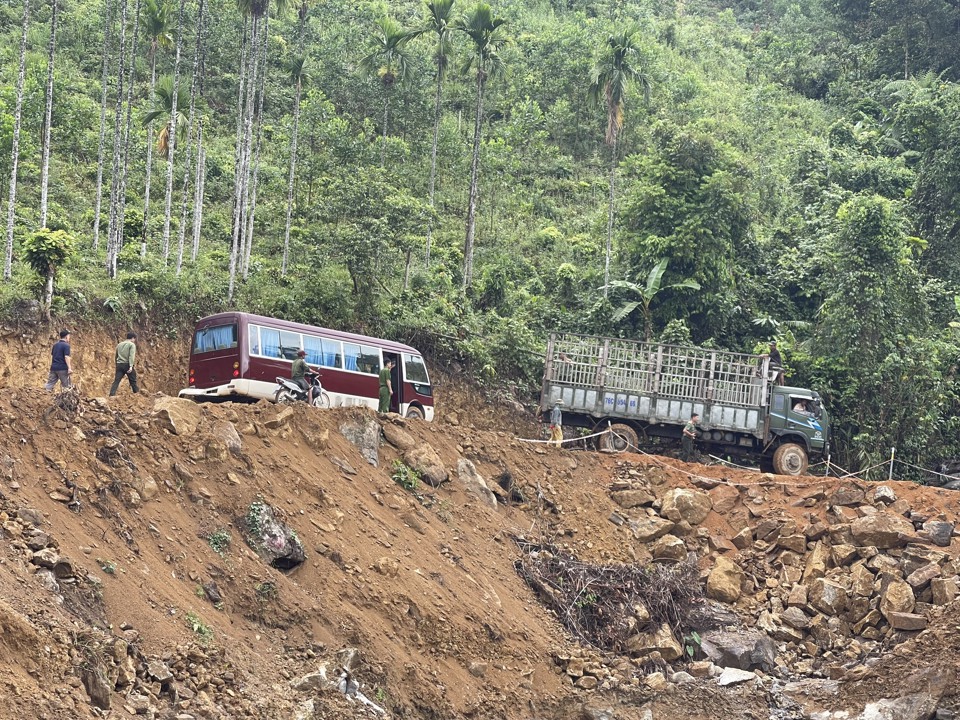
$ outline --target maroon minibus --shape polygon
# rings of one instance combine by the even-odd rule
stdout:
[[[307,353],[305,359],[310,366],[320,370],[322,386],[330,396],[332,407],[359,406],[378,407],[379,372],[388,360],[394,359],[392,385],[395,390],[390,410],[405,416],[432,420],[434,413],[433,394],[425,363],[417,350],[401,343],[239,312],[228,312],[206,317],[198,321],[194,333],[189,364],[188,387],[180,391],[179,396],[199,400],[236,399],[274,399],[278,388],[276,377],[290,377],[291,364],[301,348]]]

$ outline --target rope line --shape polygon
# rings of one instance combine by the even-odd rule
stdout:
[[[602,431],[588,435],[558,441],[538,439],[515,438],[520,442],[535,444],[543,444],[562,445],[566,443],[574,443],[610,434],[621,440],[626,447],[641,455],[650,459],[656,464],[670,468],[691,478],[703,476],[683,469],[666,461],[664,457],[649,453],[633,444],[625,437],[615,432],[611,426]],[[885,460],[867,468],[854,471],[850,471],[828,460],[824,460],[809,466],[810,469],[824,464],[828,471],[835,470],[839,473],[834,477],[795,483],[776,481],[778,485],[794,487],[805,487],[814,484],[828,484],[837,480],[848,479],[881,467],[889,466],[891,460]],[[939,477],[944,478],[948,481],[960,479],[956,477],[917,466],[895,457],[892,462]],[[706,454],[709,458],[724,465],[743,470],[752,471],[756,469],[735,463],[712,454]],[[753,485],[752,483],[741,483],[723,479],[726,484],[745,487]]]

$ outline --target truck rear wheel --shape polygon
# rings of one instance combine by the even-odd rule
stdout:
[[[805,449],[796,443],[786,443],[779,446],[775,451],[773,457],[773,463],[775,471],[779,474],[797,476],[805,474],[808,467],[808,458]]]
[[[612,424],[609,428],[610,431],[601,436],[600,441],[600,448],[607,451],[620,453],[628,450],[635,451],[637,448],[638,440],[636,432],[629,426],[625,424]],[[597,427],[597,431],[601,431],[607,429],[606,423]]]

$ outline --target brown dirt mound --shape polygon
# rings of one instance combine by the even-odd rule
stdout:
[[[772,716],[769,685],[720,688],[709,678],[686,685],[648,683],[650,658],[617,656],[579,645],[515,570],[518,537],[551,544],[587,563],[644,565],[653,560],[654,542],[639,541],[630,523],[654,516],[670,488],[711,492],[716,506],[682,540],[699,554],[703,580],[718,555],[737,553],[730,541],[744,529],[775,517],[780,528],[836,524],[836,494],[858,482],[773,476],[636,455],[615,456],[553,449],[518,441],[538,428],[510,402],[485,405],[467,385],[449,377],[438,383],[438,422],[402,425],[415,446],[432,448],[453,479],[437,488],[404,489],[391,478],[393,464],[405,454],[387,442],[379,447],[379,468],[368,464],[340,428],[379,421],[371,412],[231,404],[192,406],[197,416],[174,435],[155,411],[156,389],[178,390],[185,352],[178,342],[146,342],[143,395],[98,399],[108,388],[113,339],[94,328],[72,330],[81,391],[79,405],[52,408],[56,399],[35,389],[46,373],[47,338],[8,335],[0,368],[0,508],[3,543],[0,547],[0,668],[5,698],[0,718],[95,718],[89,686],[103,680],[113,711],[229,718],[361,717],[364,708],[321,683],[322,691],[299,681],[323,668],[328,678],[338,675],[343,650],[357,650],[353,670],[364,694],[398,718],[644,718],[760,718]],[[930,629],[851,662],[835,649],[812,665],[815,676],[845,676],[842,704],[850,707],[897,687],[897,678],[932,655],[942,658],[957,638],[949,607],[930,614]],[[245,539],[252,506],[268,503],[304,547],[307,561],[289,572],[271,568]],[[751,590],[736,607],[750,626],[777,591],[773,552],[757,545],[739,556]],[[919,515],[956,519],[960,494],[892,482],[898,498]],[[495,508],[459,480],[459,461],[469,459],[501,500]],[[656,499],[627,512],[611,495],[647,486]],[[580,677],[569,673],[571,658],[597,665]]]

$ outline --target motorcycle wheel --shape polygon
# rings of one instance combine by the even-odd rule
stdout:
[[[275,398],[275,402],[278,404],[292,404],[296,402],[296,399],[289,391],[284,388],[280,388],[276,393]]]
[[[329,394],[325,391],[321,391],[318,395],[313,398],[313,406],[318,408],[325,409],[329,409],[331,406],[331,400]]]

